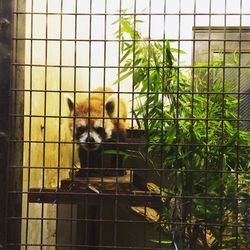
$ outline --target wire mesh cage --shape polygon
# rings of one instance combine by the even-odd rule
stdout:
[[[0,71],[1,91],[0,148],[1,208],[0,248],[13,249],[250,249],[250,192],[249,188],[250,146],[249,86],[250,74],[250,6],[248,0],[135,0],[13,0],[8,2],[0,0]]]

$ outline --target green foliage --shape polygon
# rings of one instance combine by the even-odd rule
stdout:
[[[196,65],[194,72],[182,71],[178,65],[175,54],[184,52],[172,47],[172,43],[168,40],[151,42],[144,39],[136,27],[139,20],[134,23],[133,17],[123,16],[118,20],[120,27],[116,34],[121,43],[121,57],[120,62],[124,67],[116,84],[132,76],[134,90],[139,91],[138,107],[133,113],[142,128],[146,131],[148,143],[147,156],[158,168],[162,167],[169,170],[172,181],[164,186],[164,190],[169,196],[162,209],[162,221],[166,232],[171,234],[172,241],[181,249],[198,249],[198,245],[205,249],[216,249],[220,247],[230,249],[241,241],[244,250],[245,243],[249,243],[249,178],[246,174],[250,167],[250,133],[241,130],[237,112],[238,102],[237,96],[232,94],[234,83],[223,81],[222,74],[223,58],[210,63],[209,68],[207,64]],[[238,231],[233,225],[238,222],[241,217],[242,229]],[[158,162],[159,157],[164,163]],[[131,42],[126,41],[131,38]],[[238,185],[239,181],[243,185]]]

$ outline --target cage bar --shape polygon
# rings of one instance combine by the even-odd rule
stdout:
[[[249,86],[250,10],[248,0],[153,0],[52,0],[0,0],[0,200],[0,248],[7,249],[230,249],[250,249],[249,190],[250,143]]]

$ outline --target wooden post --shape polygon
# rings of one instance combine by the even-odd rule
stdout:
[[[7,185],[6,179],[8,146],[7,145],[7,135],[9,131],[9,127],[8,126],[9,122],[8,118],[9,108],[9,101],[10,75],[10,61],[11,39],[11,1],[0,0],[0,202],[0,249],[5,248],[6,240],[6,225],[5,223],[6,219]]]
[[[12,10],[23,10],[25,7],[25,0],[18,1],[16,0],[10,1],[0,0],[0,116],[1,148],[1,152],[0,171],[0,221],[0,243],[4,249],[8,249],[8,242],[16,245],[15,249],[20,248],[21,238],[22,195],[22,174],[23,154],[22,144],[23,132],[23,117],[24,103],[23,98],[24,94],[23,91],[16,91],[16,89],[24,89],[24,73],[22,67],[17,64],[24,63],[24,48],[25,41],[17,41],[12,43],[13,35],[17,38],[24,37],[25,32],[24,15],[18,18],[13,14]],[[16,64],[15,68],[12,68],[12,63]],[[18,114],[18,117],[14,117],[13,114]],[[17,7],[22,6],[22,9]]]

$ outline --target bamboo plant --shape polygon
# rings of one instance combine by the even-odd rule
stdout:
[[[238,96],[232,94],[232,88],[237,84],[224,81],[221,71],[225,64],[223,58],[210,62],[209,66],[205,64],[196,65],[190,72],[182,70],[177,61],[178,53],[185,53],[173,47],[173,43],[167,40],[153,41],[143,38],[140,32],[135,28],[140,21],[131,16],[123,15],[117,21],[119,25],[116,35],[120,42],[121,55],[120,62],[122,69],[116,83],[132,77],[133,89],[140,94],[136,99],[138,106],[132,113],[138,122],[138,126],[146,131],[148,146],[146,155],[157,169],[167,170],[173,181],[162,187],[162,191],[169,196],[163,203],[161,214],[161,224],[169,239],[178,249],[216,249],[220,248],[229,249],[240,243],[239,249],[245,249],[246,244],[249,244],[249,225],[250,221],[249,200],[249,176],[248,172],[250,168],[250,133],[241,129],[238,112]],[[241,226],[239,230],[233,225],[236,223]],[[160,158],[161,162],[156,160]]]

